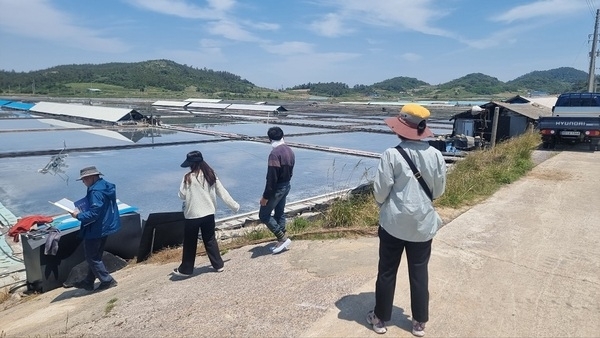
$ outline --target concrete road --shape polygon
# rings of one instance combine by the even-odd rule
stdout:
[[[367,325],[364,316],[373,307],[378,245],[377,237],[366,238],[319,241],[294,241],[290,250],[279,255],[269,255],[268,244],[244,247],[225,253],[226,271],[216,274],[205,257],[197,257],[194,276],[186,279],[176,279],[169,273],[177,264],[138,264],[114,273],[119,285],[103,292],[90,294],[76,289],[55,289],[0,311],[0,337],[50,336],[55,337],[138,337],[142,336],[197,337],[378,337]],[[490,198],[468,210],[441,229],[435,240],[430,267],[430,319],[426,331],[427,336],[488,337],[599,337],[600,330],[600,152],[562,152],[542,163],[523,179],[503,188]],[[403,262],[399,275],[393,315],[386,336],[410,337],[410,309],[406,267]]]
[[[563,152],[539,165],[525,178],[500,190],[493,197],[469,210],[445,226],[436,236],[430,265],[430,320],[426,329],[427,336],[490,337],[600,337],[600,152]],[[365,329],[365,315],[373,303],[375,278],[336,303],[336,308],[332,309],[302,335],[308,337],[361,337],[378,335]],[[393,319],[388,323],[388,336],[410,336],[410,306],[406,267],[403,263],[396,291]]]

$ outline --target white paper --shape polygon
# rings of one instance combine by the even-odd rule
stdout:
[[[70,213],[73,212],[76,208],[73,201],[70,200],[65,198],[62,198],[61,200],[54,202],[50,201],[48,202]]]

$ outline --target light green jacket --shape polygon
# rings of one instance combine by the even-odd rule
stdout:
[[[414,175],[411,169],[397,149],[389,148],[381,156],[378,168],[374,180],[374,196],[380,207],[380,215],[379,220],[380,224],[388,233],[397,238],[412,242],[424,242],[433,238],[437,231],[442,225],[442,221],[434,208],[432,203]],[[440,197],[445,190],[446,178],[446,164],[441,152],[422,141],[403,140],[400,144],[405,150],[414,163],[432,192],[434,199]]]

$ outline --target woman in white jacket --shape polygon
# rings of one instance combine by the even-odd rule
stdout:
[[[174,269],[174,274],[188,276],[193,275],[198,239],[198,234],[200,230],[207,255],[213,268],[218,272],[224,271],[224,265],[215,235],[215,224],[216,196],[218,196],[236,213],[239,209],[239,205],[230,195],[218,179],[214,171],[204,160],[201,151],[192,151],[187,154],[186,159],[180,167],[189,167],[190,171],[183,176],[178,195],[184,202],[183,212],[186,220],[184,232],[182,261],[178,268]]]

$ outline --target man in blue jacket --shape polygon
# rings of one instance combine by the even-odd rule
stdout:
[[[81,169],[79,179],[87,186],[87,192],[86,196],[87,204],[81,211],[77,209],[70,215],[81,222],[80,235],[83,239],[85,257],[89,267],[87,275],[84,279],[73,284],[74,287],[83,289],[90,291],[94,291],[94,283],[96,278],[100,279],[100,284],[96,290],[99,291],[107,289],[117,285],[116,281],[108,272],[102,260],[104,249],[108,235],[112,234],[118,231],[121,226],[119,212],[116,200],[116,186],[100,177],[101,173],[97,170],[95,166],[92,166]]]

